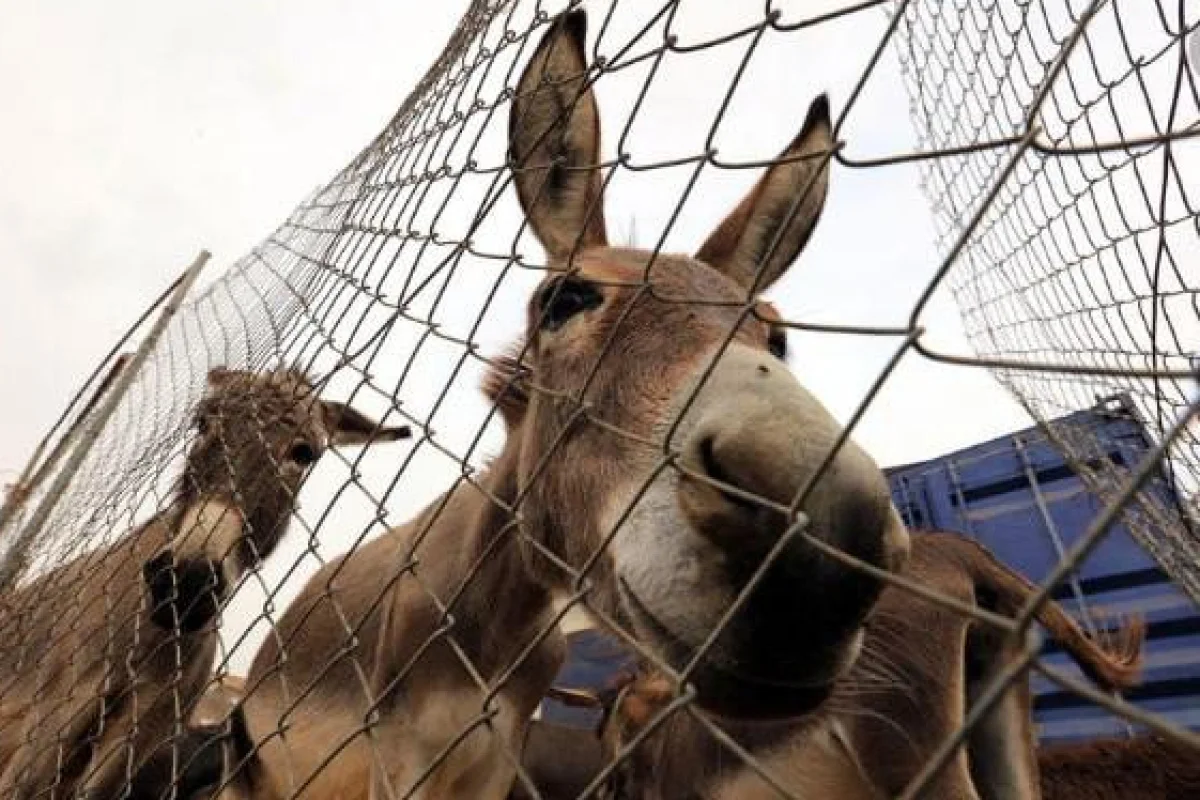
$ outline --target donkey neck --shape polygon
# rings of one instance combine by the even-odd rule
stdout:
[[[239,536],[228,553],[221,553],[221,560],[233,568],[234,574],[239,576],[246,570],[259,563],[272,553],[286,532],[294,507],[294,496],[298,490],[285,487],[281,481],[267,479],[253,484],[248,488],[231,483],[227,486],[206,486],[194,476],[190,469],[185,472],[175,490],[167,515],[170,529],[179,531],[183,515],[189,507],[205,503],[221,504],[235,510],[244,518],[243,536]]]
[[[520,533],[511,507],[517,495],[516,457],[507,449],[472,483],[463,482],[427,509],[418,522],[417,531],[428,526],[428,539],[415,553],[421,564],[422,578],[443,603],[451,603],[449,612],[454,621],[452,637],[486,675],[505,668],[551,623],[551,593],[536,581],[521,552]]]

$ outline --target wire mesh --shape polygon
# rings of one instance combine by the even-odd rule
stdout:
[[[1000,0],[950,5],[910,0],[715,10],[690,2],[588,4],[586,39],[572,52],[583,23],[539,3],[473,1],[444,51],[382,132],[268,238],[166,316],[161,336],[131,370],[94,442],[71,439],[106,402],[106,391],[66,414],[47,441],[68,442],[33,465],[3,519],[4,559],[21,567],[0,602],[0,789],[16,797],[202,796],[553,797],[531,755],[527,721],[555,678],[563,619],[581,609],[639,658],[647,685],[664,687],[633,713],[629,686],[608,700],[605,735],[570,796],[811,795],[814,779],[901,796],[963,796],[964,784],[1032,773],[1016,754],[967,768],[988,753],[973,743],[1033,671],[1185,747],[1200,739],[1115,695],[1136,659],[1136,623],[1075,644],[1117,665],[1098,685],[1040,662],[1034,621],[1052,631],[1050,593],[1086,559],[1119,515],[1179,585],[1200,599],[1195,521],[1200,454],[1196,425],[1197,215],[1187,178],[1196,175],[1200,109],[1194,54],[1200,15],[1187,4]],[[870,506],[883,478],[849,440],[901,364],[921,357],[957,370],[992,368],[1088,479],[1106,508],[1042,584],[1008,583],[1018,601],[997,609],[954,590],[985,556],[896,574],[882,538],[895,518]],[[805,244],[824,200],[824,174],[873,176],[915,162],[933,210],[943,262],[924,272],[903,324],[809,319],[757,297]],[[822,143],[822,102],[814,102],[794,150],[757,139],[744,98],[795,80],[760,64],[829,34],[836,44],[811,59],[857,53],[852,78]],[[870,347],[879,367],[840,427],[765,359],[808,335],[840,336]],[[1115,464],[1097,441],[1054,420],[1119,390],[1134,399],[1154,443],[1143,463]],[[726,274],[670,254],[693,224],[687,212],[707,192],[742,193],[769,168],[772,178],[698,251]],[[871,134],[870,98],[892,62],[907,85],[918,142],[910,151]],[[653,184],[660,225],[648,250],[607,249],[601,213]],[[944,287],[954,294],[976,354],[952,354],[927,339],[930,302]],[[950,654],[961,636],[999,655],[981,675],[952,659],[950,681],[931,676],[910,648]],[[655,113],[695,115],[692,140],[656,140]],[[855,636],[879,581],[888,586],[854,667]],[[967,709],[932,725],[893,706]],[[1174,482],[1183,507],[1166,507],[1151,483]],[[886,751],[912,754],[885,765],[867,749],[868,734]],[[685,84],[704,100],[677,108],[671,94]],[[810,96],[792,101],[787,116],[793,136]],[[759,378],[783,399],[760,412]]]
[[[962,241],[948,284],[960,307],[970,340],[979,357],[1009,362],[1111,368],[1113,375],[1083,376],[1000,368],[995,372],[1040,422],[1049,423],[1102,397],[1126,393],[1153,435],[1158,438],[1194,397],[1198,314],[1196,262],[1197,204],[1188,180],[1199,151],[1194,137],[1200,120],[1197,65],[1187,49],[1200,22],[1195,7],[1160,2],[1147,9],[1124,3],[995,3],[967,6],[961,14],[944,14],[936,4],[907,4],[896,44],[923,150],[934,153],[968,146],[979,151],[928,160],[922,167],[923,185],[932,205],[943,251]],[[1132,530],[1141,543],[1194,598],[1200,598],[1197,575],[1196,478],[1200,449],[1194,428],[1184,432],[1164,465],[1186,496],[1182,509],[1138,497]],[[1107,459],[1104,445],[1080,427],[1059,423],[1050,430],[1098,494],[1109,498],[1129,476],[1129,467]],[[963,240],[964,225],[1012,152],[1012,142],[1032,136],[1034,141],[968,238]]]

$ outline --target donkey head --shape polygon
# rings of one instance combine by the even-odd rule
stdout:
[[[293,369],[257,373],[216,368],[209,372],[207,390],[193,419],[197,435],[190,446],[179,488],[171,540],[143,569],[155,606],[152,619],[164,627],[173,628],[176,613],[184,630],[195,630],[214,616],[227,580],[256,565],[273,551],[286,529],[303,478],[327,448],[406,438],[410,435],[409,427],[384,427],[346,404],[319,399],[308,377]]]
[[[570,707],[591,709],[600,713],[593,731],[599,740],[599,763],[594,768],[613,765],[597,794],[600,800],[660,797],[659,787],[669,787],[673,790],[666,796],[680,796],[681,787],[705,784],[704,770],[722,761],[698,750],[710,740],[706,733],[696,737],[698,730],[681,708],[657,722],[678,695],[672,680],[651,667],[637,665],[619,673],[600,691],[551,688],[546,695]],[[621,751],[637,740],[637,746],[622,758]],[[653,722],[660,726],[654,732],[644,732]],[[580,781],[586,783],[594,774]]]
[[[798,137],[692,257],[609,247],[604,223],[598,107],[588,82],[583,10],[557,18],[533,55],[515,91],[509,131],[517,194],[530,226],[548,254],[549,274],[531,299],[522,358],[526,384],[509,397],[492,381],[515,448],[522,518],[529,568],[551,589],[568,587],[570,578],[540,554],[542,546],[578,569],[617,531],[590,573],[592,600],[630,625],[637,636],[679,669],[694,660],[689,676],[708,710],[750,718],[792,716],[813,709],[857,654],[862,621],[878,593],[878,582],[820,552],[795,529],[878,567],[895,569],[903,562],[909,542],[880,469],[849,440],[831,456],[842,429],[781,362],[786,340],[771,308],[756,297],[784,273],[810,236],[823,207],[832,142],[828,102],[823,96],[812,104]],[[747,600],[706,649],[702,647],[770,553],[772,558]],[[813,484],[796,516],[789,507],[809,481]]]

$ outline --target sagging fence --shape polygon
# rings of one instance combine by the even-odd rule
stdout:
[[[956,6],[911,0],[752,9],[614,1],[560,14],[535,3],[474,1],[441,56],[379,136],[268,239],[197,293],[169,303],[107,387],[85,387],[5,507],[0,708],[0,791],[19,796],[443,797],[811,796],[816,782],[846,796],[959,797],[998,786],[1033,794],[1038,774],[1025,704],[1031,674],[1185,748],[1200,738],[1119,694],[1136,683],[1143,630],[1136,618],[1081,626],[1052,601],[1119,520],[1181,589],[1196,598],[1197,218],[1187,178],[1197,173],[1200,103],[1187,45],[1200,20],[1184,3],[1133,13],[1134,3],[1000,0]],[[917,358],[960,370],[993,368],[1103,506],[1033,585],[959,535],[906,535],[882,470],[853,442],[864,415],[886,413],[884,391],[898,366]],[[759,295],[781,282],[822,219],[827,194],[843,175],[876,176],[905,163],[919,165],[943,250],[894,324],[809,320]],[[572,792],[556,795],[548,775],[567,761],[567,732],[553,730],[549,770],[528,719],[555,683],[563,616],[582,609],[637,658],[639,672],[601,696],[559,694],[570,703],[605,706],[603,735],[576,739]],[[784,366],[791,340],[812,334],[886,343],[856,405],[837,422]],[[1122,389],[1150,424],[1150,440],[1134,461],[1114,461],[1086,427],[1051,421]],[[918,147],[881,151],[869,98],[904,81],[910,93]],[[943,287],[953,291],[977,354],[947,353],[926,336],[930,303]],[[622,205],[638,191],[661,223],[648,249],[614,246]],[[746,99],[785,85],[787,135],[767,143]],[[1036,622],[1080,661],[1083,678],[1041,658]],[[799,47],[810,67],[805,97],[773,59]],[[854,47],[842,98],[821,96],[821,75]],[[192,718],[204,694],[228,697],[233,713],[215,726]],[[738,184],[713,221],[689,219],[726,177]],[[689,115],[690,138],[655,136],[664,118]],[[1166,479],[1182,502],[1164,503],[1153,484]]]
[[[1117,392],[1126,392],[1160,438],[1196,395],[1198,326],[1196,259],[1197,200],[1189,182],[1199,150],[1173,140],[1196,128],[1198,67],[1186,51],[1197,20],[1184,5],[1143,10],[1119,3],[1065,3],[1040,9],[1021,2],[970,5],[961,17],[939,14],[934,5],[917,4],[905,9],[907,30],[900,58],[913,102],[912,115],[924,148],[932,152],[990,145],[985,151],[930,160],[922,168],[925,189],[932,199],[943,249],[962,243],[949,280],[978,356],[998,363],[996,373],[1041,421],[1049,421]],[[1197,600],[1196,474],[1200,468],[1200,443],[1193,425],[1168,451],[1166,465],[1192,500],[1183,516],[1140,496],[1133,533]],[[1097,459],[1103,449],[1087,430],[1061,424],[1052,429],[1096,493],[1110,497],[1129,470]],[[1079,366],[1108,366],[1109,375],[1071,377],[1070,369]],[[963,221],[980,214],[976,229],[967,233]],[[985,208],[978,201],[994,186],[997,190]],[[1011,179],[997,185],[997,175],[1011,169]],[[1025,367],[1008,371],[1004,362]],[[1035,361],[1048,369],[1028,369]]]

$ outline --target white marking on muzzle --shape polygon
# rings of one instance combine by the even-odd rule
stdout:
[[[227,575],[236,574],[236,547],[244,535],[246,521],[240,510],[220,500],[214,499],[203,499],[187,507],[180,519],[180,527],[170,545],[177,561],[205,557],[222,566]]]

